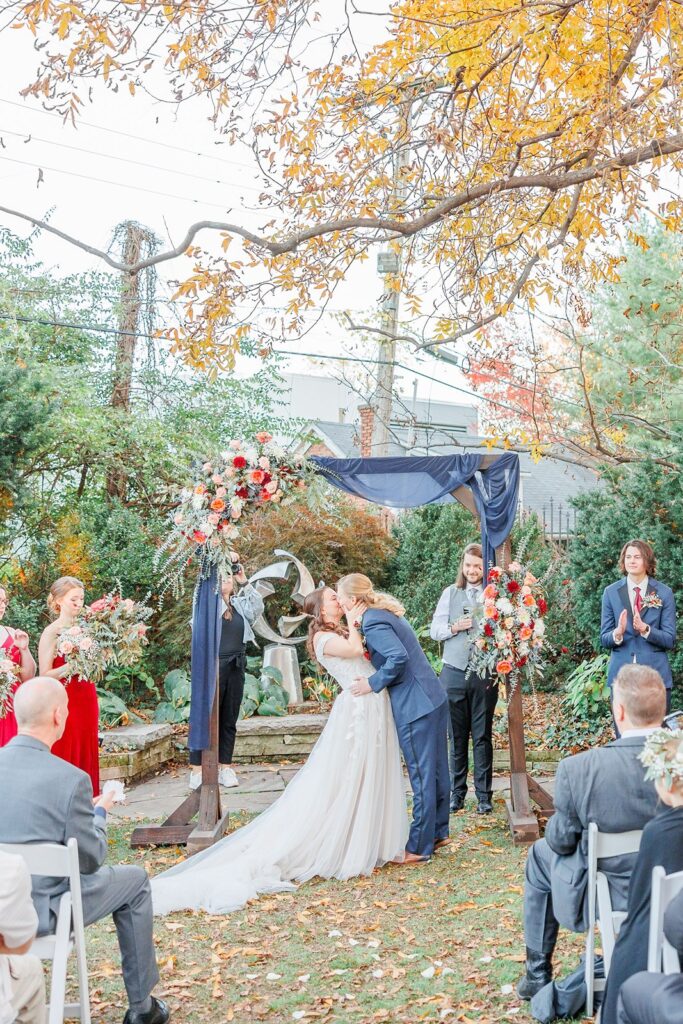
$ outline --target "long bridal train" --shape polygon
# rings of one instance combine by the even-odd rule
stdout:
[[[348,691],[355,677],[372,675],[373,669],[364,658],[345,659],[323,655],[327,633],[316,637],[317,658],[342,687],[326,726],[307,761],[278,800],[252,822],[221,840],[218,844],[177,865],[151,880],[155,915],[163,915],[175,911],[201,909],[216,914],[234,911],[259,894],[294,890],[297,884],[317,876],[343,879],[370,874],[377,867],[403,854],[408,834],[406,799],[396,732],[387,691],[356,698]]]

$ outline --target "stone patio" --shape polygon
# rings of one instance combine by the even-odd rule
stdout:
[[[113,818],[121,820],[159,820],[168,816],[182,801],[188,793],[189,772],[187,767],[176,764],[144,781],[127,787],[127,803],[122,806],[115,806],[111,813]],[[239,788],[221,789],[223,807],[233,812],[259,813],[275,801],[300,768],[302,764],[273,765],[269,764],[236,765],[236,773],[241,782]],[[503,799],[509,792],[509,778],[502,773],[495,776],[493,781],[494,799]],[[554,786],[554,777],[537,775],[537,779],[552,793]],[[410,794],[410,787],[406,777],[406,792]]]

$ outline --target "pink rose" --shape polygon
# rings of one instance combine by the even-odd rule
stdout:
[[[213,469],[212,464],[208,462],[204,463],[202,468],[204,473],[211,473]]]
[[[270,470],[270,462],[269,458],[265,456],[261,456],[258,460],[258,466],[262,469],[267,471]]]
[[[216,490],[216,497],[222,498],[226,496],[227,492],[226,488],[223,486],[219,486]]]
[[[145,624],[141,623],[137,626],[138,632],[138,636],[141,638],[145,636],[148,628]]]
[[[74,649],[74,645],[69,641],[63,641],[60,645],[60,651],[63,655],[67,655],[71,653]]]
[[[181,512],[177,512],[174,517],[174,521],[176,525],[180,525],[183,523],[184,519],[183,515]]]
[[[130,599],[124,599],[121,603],[121,607],[128,612],[131,612],[134,608],[134,600]]]
[[[267,444],[272,440],[272,436],[269,432],[265,431],[260,431],[255,434],[255,439],[261,444]]]
[[[243,446],[241,441],[233,439],[229,443],[229,449],[236,451],[240,450]]]
[[[218,473],[214,473],[211,478],[213,483],[216,485],[221,485],[223,482],[223,477]]]
[[[78,636],[82,633],[81,627],[75,625],[70,627],[68,631],[68,635],[74,636]]]
[[[278,489],[279,485],[278,480],[272,480],[265,485],[265,489],[272,495],[274,495]]]
[[[82,638],[80,645],[82,651],[89,651],[93,645],[93,640],[89,637],[86,636]]]
[[[210,524],[214,526],[217,526],[220,520],[219,513],[213,512],[208,515],[207,519]]]

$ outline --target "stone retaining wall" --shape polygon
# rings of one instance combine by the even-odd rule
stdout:
[[[275,717],[254,717],[238,722],[234,760],[237,764],[280,762],[299,762],[307,758],[329,717],[328,713],[309,713]],[[101,780],[120,779],[130,783],[160,768],[170,760],[187,760],[187,750],[184,742],[176,740],[170,725],[137,725],[115,729],[103,734],[100,758]],[[527,769],[534,774],[554,774],[561,752],[530,748],[527,752]],[[494,772],[509,771],[509,754],[507,750],[494,750]]]

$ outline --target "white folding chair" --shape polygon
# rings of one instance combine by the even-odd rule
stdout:
[[[77,840],[70,837],[66,846],[54,843],[0,844],[1,851],[22,857],[31,875],[69,878],[69,889],[61,895],[58,908],[56,928],[53,934],[37,937],[31,946],[30,953],[52,963],[50,982],[48,1024],[61,1024],[64,1019],[77,1018],[84,1024],[91,1024],[87,968]],[[71,952],[75,952],[78,978],[79,1003],[65,1004],[68,960]]]
[[[608,879],[598,868],[599,861],[606,858],[637,853],[640,846],[642,831],[638,830],[620,833],[601,833],[595,823],[588,823],[588,928],[585,957],[586,1015],[593,1016],[595,992],[604,990],[614,948],[621,925],[626,917],[626,912],[614,911],[612,907]],[[595,979],[595,933],[596,923],[600,930],[604,968],[604,979]]]
[[[656,866],[652,873],[652,881],[648,954],[648,971],[669,974],[680,973],[681,967],[678,952],[668,941],[664,935],[663,924],[665,911],[671,901],[683,888],[683,871],[668,875],[662,866]]]

